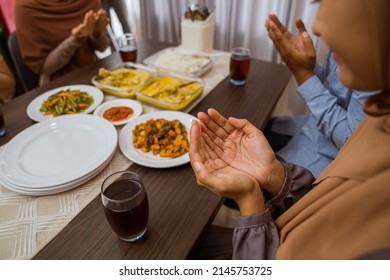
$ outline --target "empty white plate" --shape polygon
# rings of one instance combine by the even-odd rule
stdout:
[[[36,124],[21,132],[10,141],[3,151],[0,160],[0,176],[3,180],[17,186],[32,188],[37,187],[41,188],[62,185],[78,179],[92,172],[101,166],[112,155],[116,148],[118,138],[116,129],[107,121],[92,115],[82,114],[70,115],[56,117]]]
[[[99,174],[110,162],[115,152],[103,163],[103,164],[93,171],[80,178],[65,184],[42,188],[38,187],[23,187],[15,185],[5,180],[0,175],[0,183],[7,188],[13,191],[24,195],[35,196],[50,195],[66,191],[76,187],[88,181]]]

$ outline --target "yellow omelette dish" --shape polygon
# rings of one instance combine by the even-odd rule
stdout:
[[[203,91],[203,86],[199,83],[195,81],[185,80],[178,79],[173,77],[166,76],[164,77],[157,78],[144,85],[139,92],[144,95],[172,103],[177,104],[182,103],[189,99],[194,95],[196,95]]]
[[[124,97],[135,97],[134,88],[149,79],[153,74],[135,69],[121,68],[113,70],[109,70],[101,68],[98,73],[99,78],[97,86],[106,92],[119,96]],[[117,88],[117,90],[110,88],[104,88],[105,85],[112,87]]]

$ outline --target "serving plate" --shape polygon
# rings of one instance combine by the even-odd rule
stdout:
[[[50,115],[44,115],[44,113],[40,111],[43,102],[47,99],[52,95],[57,93],[61,91],[72,90],[79,90],[82,92],[86,92],[93,97],[93,103],[84,111],[79,114],[87,114],[93,111],[96,107],[102,103],[104,97],[103,92],[99,89],[95,87],[88,85],[68,85],[70,86],[65,86],[53,89],[44,93],[40,95],[30,102],[27,108],[27,115],[34,121],[38,122],[54,118]]]
[[[110,157],[100,166],[98,168],[82,177],[64,184],[47,187],[41,187],[37,186],[27,187],[19,186],[11,183],[0,176],[0,183],[7,188],[15,192],[23,195],[36,196],[51,195],[66,191],[74,188],[88,181],[99,174],[99,173],[103,171],[105,167],[109,164],[111,160],[114,155],[115,150]]]
[[[120,149],[125,156],[132,161],[140,165],[148,167],[157,168],[168,168],[177,166],[185,164],[189,162],[189,157],[188,153],[182,155],[176,158],[165,158],[155,155],[151,152],[145,153],[140,150],[135,148],[132,141],[133,137],[132,132],[136,125],[143,123],[150,119],[154,119],[163,118],[169,120],[179,120],[182,124],[186,126],[187,131],[188,135],[190,130],[192,121],[196,119],[194,116],[181,112],[173,111],[157,111],[141,115],[137,118],[132,120],[125,125],[122,129],[119,135],[119,145]]]
[[[137,86],[145,82],[150,78],[155,75],[156,75],[157,71],[144,65],[128,62],[126,62],[114,68],[110,69],[104,69],[98,70],[103,72],[106,71],[105,75],[107,75],[107,77],[102,76],[98,74],[93,77],[91,81],[94,86],[100,89],[104,92],[111,95],[122,98],[135,98],[135,93],[134,91]],[[104,79],[111,75],[106,82]],[[130,79],[127,75],[132,75]]]
[[[111,108],[121,106],[127,107],[133,109],[133,114],[128,118],[123,120],[115,121],[111,121],[109,120],[112,124],[117,126],[126,124],[126,123],[142,114],[143,109],[142,105],[138,102],[134,100],[128,99],[114,99],[103,103],[96,108],[93,114],[100,117],[104,118],[103,115],[105,111]]]
[[[36,124],[28,128],[21,132],[12,139],[3,150],[0,160],[0,177],[5,181],[17,186],[31,188],[37,187],[41,188],[57,186],[65,184],[81,178],[92,172],[104,164],[116,149],[118,136],[115,127],[106,120],[92,115],[80,114],[75,115],[65,115],[50,119]]]
[[[204,84],[201,79],[184,76],[176,73],[170,72],[159,71],[158,75],[152,78],[143,84],[137,87],[135,93],[138,100],[147,103],[156,107],[171,110],[181,110],[188,106],[192,102],[203,93],[204,88]]]
[[[158,52],[144,60],[144,63],[149,66],[159,69],[164,69],[170,71],[176,72],[187,76],[196,77],[200,77],[204,74],[211,69],[215,61],[215,57],[202,53],[195,52],[195,51],[178,47],[170,47],[162,50]]]

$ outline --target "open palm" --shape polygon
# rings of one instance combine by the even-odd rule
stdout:
[[[206,144],[205,140],[202,136],[201,128],[199,123],[195,122],[192,126],[190,135],[191,135],[190,155],[191,163],[197,179],[198,184],[206,187],[215,193],[219,195],[233,199],[239,204],[241,214],[249,215],[263,211],[265,207],[263,197],[256,179],[239,169],[233,167],[220,158],[213,148]]]
[[[94,32],[98,34],[105,31],[106,29],[107,24],[109,23],[109,19],[106,12],[102,9],[101,9],[94,15],[95,17],[95,22],[96,20]]]
[[[227,120],[214,109],[209,109],[208,115],[201,113],[197,114],[200,121],[201,119],[202,136],[207,146],[215,153],[215,157],[225,164],[241,171],[255,178],[261,187],[266,187],[269,182],[273,167],[276,161],[275,154],[261,131],[245,120],[231,118]]]
[[[312,41],[308,34],[305,26],[301,19],[297,19],[295,23],[298,30],[299,34],[295,35],[288,31],[279,20],[276,15],[270,15],[266,23],[266,26],[269,36],[273,42],[275,47],[283,60],[289,68],[299,83],[300,84],[313,75],[316,62],[316,54],[313,42]]]
[[[72,35],[78,40],[84,40],[91,36],[93,33],[95,24],[95,20],[93,11],[90,11],[86,13],[84,17],[83,22],[76,27],[72,29]]]

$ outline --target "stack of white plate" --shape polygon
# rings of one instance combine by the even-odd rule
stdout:
[[[7,188],[20,194],[37,196],[54,194],[68,190],[78,186],[93,178],[107,166],[114,154],[118,140],[117,132],[114,126],[105,119],[85,114],[55,117],[38,123],[21,132],[8,143],[0,155],[0,183]]]

